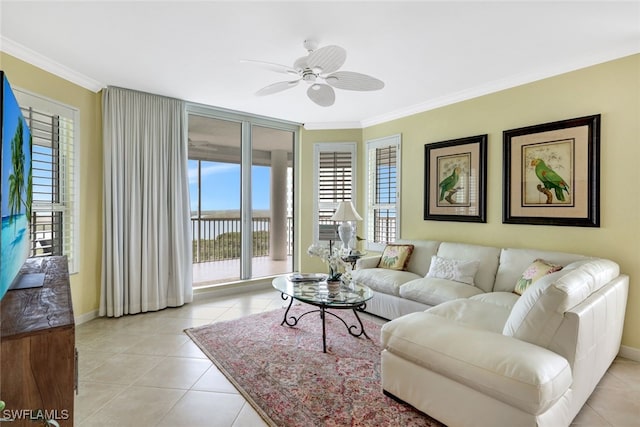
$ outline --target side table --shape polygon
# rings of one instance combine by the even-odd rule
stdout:
[[[367,254],[366,252],[359,252],[353,251],[348,255],[342,258],[342,260],[351,264],[353,269],[355,269],[355,266],[358,260]]]

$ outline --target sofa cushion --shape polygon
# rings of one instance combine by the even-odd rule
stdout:
[[[489,303],[503,307],[507,308],[510,312],[517,301],[520,297],[512,292],[491,292],[480,294],[470,297],[471,300],[475,300]]]
[[[469,327],[432,313],[435,307],[424,312],[412,313],[384,324],[381,333],[381,341],[384,349],[416,364],[532,414],[542,414],[566,393],[572,382],[571,368],[565,358],[547,349],[501,334]]]
[[[580,261],[568,265],[560,271],[545,276],[530,286],[518,300],[514,306],[503,330],[504,335],[511,336],[546,348],[552,340],[563,319],[565,312],[581,302],[594,292],[619,275],[619,267],[615,262],[603,259],[586,261]]]
[[[561,270],[562,266],[541,259],[537,259],[526,268],[516,283],[514,290],[515,294],[522,295],[527,288],[545,275]]]
[[[554,264],[565,266],[576,261],[590,259],[584,256],[575,254],[531,249],[522,249],[504,248],[500,254],[500,264],[495,279],[495,283],[493,291],[510,292],[514,290],[516,283],[527,267],[536,259],[543,259]]]
[[[461,298],[467,298],[484,292],[480,289],[463,283],[445,279],[433,278],[420,278],[405,283],[400,286],[399,293],[401,297],[426,304],[432,306],[456,299]]]
[[[395,270],[405,270],[414,248],[414,246],[410,244],[388,244],[385,248],[378,263],[377,267]]]
[[[474,280],[475,286],[486,292],[492,292],[500,255],[500,248],[475,245],[460,243],[442,242],[438,249],[437,255],[441,257],[469,261],[479,261],[479,267]]]
[[[510,307],[497,305],[472,298],[466,299],[458,299],[440,304],[427,310],[428,312],[450,320],[459,324],[472,328],[486,330],[498,333],[502,333],[506,321],[510,313]]]
[[[399,296],[399,287],[405,283],[421,277],[416,274],[408,271],[402,271],[379,268],[368,268],[366,269],[356,270],[352,271],[352,280],[366,285],[375,291],[393,295]]]
[[[474,278],[479,266],[479,261],[468,261],[445,258],[434,255],[431,259],[429,270],[426,276],[427,277],[447,279],[463,283],[474,286]]]
[[[414,249],[405,270],[418,274],[420,277],[424,277],[427,273],[430,263],[431,257],[436,254],[440,243],[439,241],[423,240],[396,240],[395,244],[413,244]]]

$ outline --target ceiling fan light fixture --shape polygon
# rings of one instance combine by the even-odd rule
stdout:
[[[317,42],[310,40],[305,40],[304,45],[308,52],[307,56],[296,59],[292,67],[260,61],[247,60],[247,62],[253,62],[275,71],[296,75],[298,79],[291,81],[285,81],[274,83],[263,88],[255,93],[259,96],[268,95],[283,91],[298,85],[301,80],[307,83],[307,96],[319,106],[326,107],[333,105],[335,101],[335,92],[333,88],[356,91],[372,91],[381,89],[386,85],[380,80],[366,74],[348,71],[338,71],[346,61],[346,52],[344,48],[334,45],[325,46],[318,49]]]
[[[315,83],[316,79],[317,79],[317,75],[314,74],[309,72],[305,72],[303,75],[303,80],[308,83],[311,84]]]

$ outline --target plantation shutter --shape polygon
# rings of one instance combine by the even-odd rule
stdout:
[[[316,208],[315,212],[316,218],[316,224],[336,224],[331,219],[340,201],[353,200],[355,203],[355,173],[356,149],[354,143],[336,143],[334,144],[316,144],[314,155],[316,174]]]
[[[73,111],[64,115],[47,112],[38,108],[22,106],[22,110],[32,134],[32,191],[31,252],[30,256],[37,257],[55,255],[64,255],[68,257],[70,272],[77,271],[75,244],[77,236],[77,188],[75,142],[76,129]],[[52,110],[61,109],[60,105],[52,105]]]
[[[398,238],[399,222],[399,161],[400,139],[399,135],[395,137],[384,138],[380,140],[373,141],[368,144],[368,170],[367,175],[368,185],[367,241],[373,250],[376,246],[394,242]]]

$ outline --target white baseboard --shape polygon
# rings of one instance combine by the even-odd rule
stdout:
[[[639,362],[640,362],[640,349],[632,347],[626,346],[621,346],[619,351],[618,356],[622,357]]]
[[[82,315],[78,316],[75,317],[75,324],[78,325],[85,323],[98,317],[98,310],[93,310],[93,311],[86,313]]]

